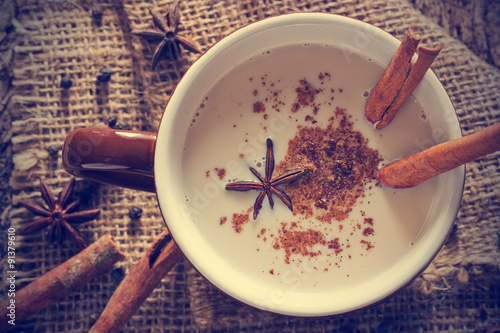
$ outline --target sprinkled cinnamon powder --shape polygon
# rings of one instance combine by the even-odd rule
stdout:
[[[219,179],[221,180],[225,177],[226,173],[225,169],[221,168],[223,169],[216,168],[213,170],[215,170]]]
[[[279,99],[282,90],[274,89],[276,83],[267,81],[267,75],[261,76],[261,84],[265,91],[265,93],[261,100],[258,101],[253,104],[253,112],[256,113],[266,112],[266,104],[270,105],[271,109],[277,112],[280,112],[280,107],[284,105],[284,102]],[[255,96],[259,95],[259,91],[256,89],[251,93]],[[268,118],[268,116],[265,116],[266,121]]]
[[[310,84],[307,80],[303,79],[299,80],[300,86],[296,88],[297,97],[295,102],[292,105],[291,111],[295,113],[296,112],[303,107],[311,105],[315,108],[313,112],[315,115],[318,111],[318,107],[314,105],[315,97],[317,94],[323,91],[323,89],[317,89]]]
[[[249,222],[250,218],[249,217],[249,213],[244,214],[240,214],[234,213],[232,217],[232,221],[233,227],[236,233],[240,233],[243,230],[242,225],[243,225]]]
[[[301,165],[315,165],[314,170],[294,183],[285,185],[283,189],[291,198],[294,205],[294,215],[303,214],[305,218],[314,217],[323,222],[342,221],[346,219],[359,198],[363,198],[365,191],[365,185],[377,179],[378,165],[382,160],[377,151],[368,147],[368,140],[364,138],[360,132],[353,130],[353,126],[344,110],[337,107],[334,117],[330,118],[330,123],[326,128],[314,127],[301,127],[296,136],[289,142],[287,154],[284,160],[275,168],[278,174],[287,169]],[[334,125],[336,120],[339,125]]]
[[[266,108],[263,102],[259,101],[253,104],[253,112],[256,113],[260,113],[265,111],[266,109]]]
[[[216,173],[218,178],[221,180],[225,177],[226,173],[226,170],[222,168],[214,168],[214,170]],[[211,171],[210,170],[206,170],[208,171],[205,171],[205,177],[207,178],[211,177],[210,176]]]
[[[374,222],[373,224],[373,218],[365,218],[364,220],[364,224],[368,224],[373,226]]]
[[[339,242],[339,238],[336,238],[328,242],[328,248],[337,250],[341,250],[340,248],[341,246]]]
[[[370,249],[374,248],[374,247],[371,242],[365,240],[361,240],[360,243],[366,246],[366,250],[370,250]]]
[[[363,235],[365,236],[369,236],[374,234],[374,229],[370,227],[366,228],[363,231]]]
[[[308,229],[304,231],[298,230],[294,230],[294,227],[288,228],[286,223],[282,223],[282,227],[279,234],[275,239],[273,246],[276,250],[280,248],[284,249],[286,255],[285,259],[285,263],[290,263],[290,256],[293,254],[298,254],[304,256],[313,257],[322,253],[319,251],[312,251],[312,247],[318,244],[325,245],[326,242],[322,233],[316,230]]]

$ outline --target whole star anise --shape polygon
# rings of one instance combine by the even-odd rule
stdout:
[[[269,203],[272,209],[274,206],[274,202],[271,195],[274,194],[283,201],[288,208],[293,212],[293,206],[290,197],[283,191],[275,187],[281,184],[290,183],[302,176],[313,169],[313,166],[302,167],[285,170],[284,172],[274,178],[272,177],[274,170],[275,163],[274,159],[273,142],[269,137],[266,141],[267,148],[265,170],[265,179],[252,167],[249,168],[252,173],[259,179],[259,182],[253,181],[239,181],[227,184],[224,189],[232,191],[243,191],[256,190],[260,191],[255,202],[253,212],[253,219],[255,220],[261,208],[265,196],[267,195]]]
[[[177,1],[174,5],[170,7],[165,17],[162,17],[159,12],[153,9],[150,10],[153,20],[154,26],[161,31],[150,30],[138,31],[132,31],[132,33],[144,39],[149,42],[160,42],[154,51],[151,69],[155,69],[160,59],[164,58],[178,60],[181,52],[179,44],[181,45],[189,51],[199,53],[200,51],[197,47],[194,42],[184,37],[177,34],[180,17],[179,2]]]
[[[47,184],[42,180],[40,180],[40,188],[42,197],[48,207],[36,202],[32,202],[22,199],[18,203],[36,215],[42,216],[42,218],[36,219],[25,227],[18,231],[18,234],[25,235],[33,233],[43,229],[49,226],[49,235],[52,242],[56,241],[61,243],[67,235],[82,249],[86,247],[84,240],[76,228],[69,223],[82,223],[96,218],[100,214],[100,209],[94,209],[74,212],[79,203],[79,199],[68,204],[75,182],[73,177],[66,185],[55,200]]]

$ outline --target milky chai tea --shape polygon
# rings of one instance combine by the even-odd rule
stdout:
[[[424,148],[425,144],[432,135],[428,120],[418,102],[410,98],[390,125],[381,131],[365,120],[364,108],[368,94],[384,70],[384,65],[375,63],[370,59],[324,45],[302,44],[281,47],[249,57],[247,61],[229,70],[207,93],[194,114],[186,138],[182,163],[185,198],[189,216],[218,256],[223,257],[227,269],[243,273],[258,284],[270,285],[279,290],[316,294],[345,290],[381,273],[402,259],[418,238],[433,204],[437,181],[432,180],[411,189],[396,190],[380,187],[375,179],[380,166]],[[313,170],[292,183],[277,186],[292,199],[293,212],[274,194],[274,209],[265,197],[257,216],[253,219],[253,206],[260,191],[237,192],[225,190],[226,184],[244,180],[259,181],[249,168],[253,167],[264,178],[268,137],[272,140],[275,165],[273,177],[290,168],[309,166]]]

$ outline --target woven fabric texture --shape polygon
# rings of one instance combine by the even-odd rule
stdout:
[[[20,1],[18,5],[16,29],[17,39],[13,51],[13,93],[8,106],[13,121],[11,127],[14,170],[11,177],[12,203],[1,215],[3,230],[10,226],[20,228],[34,216],[16,204],[20,198],[41,201],[38,179],[44,179],[57,194],[70,177],[62,168],[60,149],[67,134],[76,127],[105,127],[113,117],[118,124],[137,130],[155,131],[171,93],[180,79],[199,54],[184,51],[180,61],[161,61],[155,70],[150,69],[154,48],[130,32],[152,27],[151,7],[165,14],[171,1],[110,0],[100,3],[103,13],[102,22],[96,22],[91,13],[96,3],[89,1]],[[500,154],[496,153],[468,164],[462,204],[451,237],[427,270],[402,292],[377,306],[340,317],[309,319],[273,315],[248,308],[220,292],[195,271],[186,259],[179,262],[123,328],[123,332],[192,331],[196,330],[321,332],[336,330],[360,332],[386,331],[423,332],[448,331],[462,332],[485,331],[500,326],[499,251],[500,216]],[[178,33],[192,38],[203,52],[222,37],[247,24],[266,17],[293,12],[326,12],[350,17],[375,25],[400,39],[410,26],[426,45],[442,44],[443,49],[432,67],[454,104],[464,134],[469,134],[500,121],[500,71],[477,57],[443,29],[414,9],[407,0],[281,0],[235,0],[213,1],[181,1],[181,22]],[[20,324],[22,330],[41,332],[84,332],[92,326],[120,281],[165,226],[153,194],[77,180],[75,191],[82,199],[81,209],[101,207],[100,218],[81,225],[80,230],[88,244],[105,234],[111,234],[127,256],[113,271],[95,278],[88,285]],[[77,253],[77,247],[66,241],[60,246],[52,246],[45,231],[26,236],[18,236],[17,259],[19,288]],[[104,84],[96,80],[103,66],[111,70],[111,80]],[[141,219],[131,219],[127,214],[132,205],[144,210]],[[71,89],[62,89],[59,84],[62,76],[68,76],[73,82]],[[478,299],[466,295],[473,290],[489,290]],[[5,269],[5,256],[2,252],[1,271]]]

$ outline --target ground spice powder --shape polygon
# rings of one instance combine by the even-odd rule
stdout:
[[[316,127],[301,127],[296,136],[289,142],[288,149],[285,159],[277,165],[275,172],[279,173],[287,169],[301,165],[314,165],[315,169],[310,174],[303,177],[294,183],[285,185],[283,189],[291,197],[294,207],[294,214],[304,215],[305,218],[314,217],[320,221],[328,223],[345,220],[352,210],[358,199],[364,196],[366,185],[377,179],[378,165],[382,160],[378,152],[368,146],[368,140],[363,137],[361,133],[353,130],[352,125],[344,109],[336,108],[334,117],[330,118],[330,123],[326,128]]]
[[[343,251],[351,247],[348,238],[342,241],[335,234],[340,234],[344,228],[343,224],[359,200],[365,197],[371,183],[376,184],[379,163],[383,160],[377,151],[368,146],[368,140],[358,131],[354,130],[350,115],[343,109],[338,107],[332,109],[331,103],[321,104],[316,101],[317,95],[323,93],[335,94],[335,90],[317,89],[305,79],[300,79],[295,90],[297,96],[291,106],[291,113],[303,112],[305,116],[304,120],[310,122],[311,126],[298,126],[296,136],[288,142],[288,148],[285,158],[275,167],[275,175],[287,169],[313,164],[314,170],[295,182],[281,187],[291,199],[294,207],[293,214],[298,217],[296,222],[283,221],[278,232],[266,233],[267,229],[263,227],[256,237],[265,242],[270,239],[273,249],[285,252],[285,263],[290,264],[296,260],[301,263],[302,258],[311,258],[324,254],[338,259],[333,263],[339,268]],[[266,111],[265,103],[271,103],[271,109],[280,112],[280,108],[285,105],[280,99],[281,90],[275,90],[273,82],[267,82],[267,76],[262,76],[260,85],[267,90],[266,98],[253,104],[252,112],[258,113]],[[364,216],[363,227],[359,223],[354,226],[351,236],[357,231],[364,237],[360,242],[360,246],[369,252],[375,244],[367,239],[375,234],[373,218]],[[236,233],[242,233],[244,225],[250,221],[251,207],[245,212],[232,215],[232,226]],[[325,127],[315,126],[316,122],[314,117],[320,111],[333,113]],[[319,225],[329,226],[333,223],[337,223],[339,228],[310,228],[301,222],[312,219],[318,221]],[[323,82],[331,79],[331,74],[321,72],[318,77]],[[253,90],[253,96],[260,95],[257,90]],[[270,269],[269,274],[276,274],[275,269]],[[337,88],[338,93],[342,92],[342,88]],[[346,258],[350,259],[351,255],[347,253]],[[335,98],[331,95],[330,102]]]

